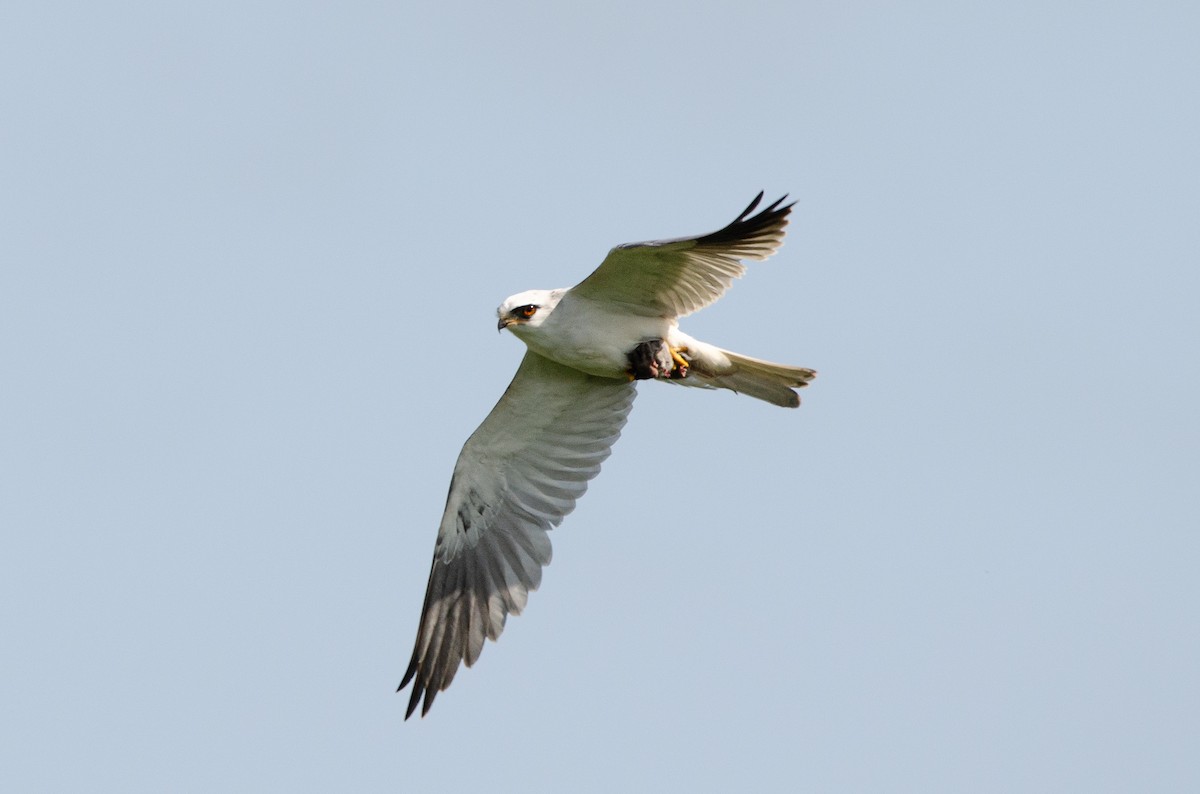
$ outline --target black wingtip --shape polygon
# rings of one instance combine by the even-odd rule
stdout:
[[[760,191],[745,209],[732,223],[737,223],[742,221],[750,215],[760,203],[765,195],[765,191]]]
[[[413,689],[410,695],[405,714],[406,721],[413,715],[421,698],[423,691],[419,683],[414,683]],[[422,718],[428,710],[428,702],[422,713]],[[404,684],[401,684],[401,689],[403,688]]]
[[[788,193],[783,195],[761,211],[760,215],[765,215],[773,213],[787,213],[796,202],[792,202],[782,207],[780,206],[788,197]],[[764,195],[760,192],[759,196]]]
[[[417,710],[419,704],[421,707],[420,717],[424,718],[431,708],[438,691],[435,687],[430,687],[419,677],[414,678],[417,671],[415,659],[396,690],[398,694],[412,681],[412,688],[405,714],[405,720],[411,718]]]
[[[765,194],[762,190],[739,216],[720,230],[697,238],[699,244],[719,244],[737,242],[776,226],[780,231],[787,223],[787,218],[795,202],[782,205],[789,195],[785,194],[766,207],[753,214],[760,204]]]
[[[734,219],[733,224],[743,221],[758,207],[765,195],[765,191],[760,191],[740,215]],[[781,212],[787,212],[795,203],[795,201],[783,207],[779,206],[788,198],[788,194],[785,194],[762,210],[759,215],[766,215],[775,211],[778,207]]]
[[[412,681],[413,687],[407,707],[405,717],[406,721],[413,715],[420,700],[423,690],[420,681],[414,681],[418,667],[418,661],[415,651],[414,655],[396,691],[399,693]]]

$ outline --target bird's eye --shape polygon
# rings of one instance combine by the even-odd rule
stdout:
[[[523,318],[528,319],[532,317],[536,312],[538,307],[534,305],[526,305],[515,308],[513,313]]]

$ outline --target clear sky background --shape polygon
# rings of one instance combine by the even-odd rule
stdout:
[[[1200,13],[1193,2],[1059,3],[612,2],[598,3],[6,3],[0,12],[0,787],[7,791],[1090,791],[1200,791],[1200,419],[1200,162]],[[712,231],[732,219],[759,189],[797,200],[786,246],[683,328],[720,346],[821,371],[794,413],[733,395],[646,384],[606,470],[553,538],[556,557],[528,608],[421,720],[402,721],[406,698],[393,693],[409,657],[450,472],[461,445],[507,386],[524,346],[495,330],[494,307],[515,291],[574,285],[617,243]]]

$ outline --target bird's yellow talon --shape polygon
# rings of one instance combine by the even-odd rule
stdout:
[[[681,347],[677,348],[670,348],[670,351],[672,358],[677,366],[686,370],[690,365],[689,363],[681,354],[689,352],[686,347]]]

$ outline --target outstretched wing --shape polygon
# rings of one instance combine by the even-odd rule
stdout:
[[[742,259],[763,260],[781,246],[792,203],[780,207],[786,195],[752,216],[764,196],[761,192],[732,223],[717,232],[695,237],[620,245],[612,249],[599,267],[569,292],[573,295],[600,301],[618,302],[653,316],[678,317],[694,312],[717,300],[745,270]]]
[[[496,406],[467,441],[457,461],[435,548],[434,557],[413,655],[399,688],[414,683],[405,718],[410,717],[423,697],[422,716],[428,712],[437,693],[449,686],[462,661],[470,666],[479,658],[485,638],[498,639],[508,614],[520,614],[530,592],[540,585],[542,567],[550,562],[551,546],[547,533],[571,511],[619,437],[636,393],[632,383],[588,375],[528,351],[510,385]]]

